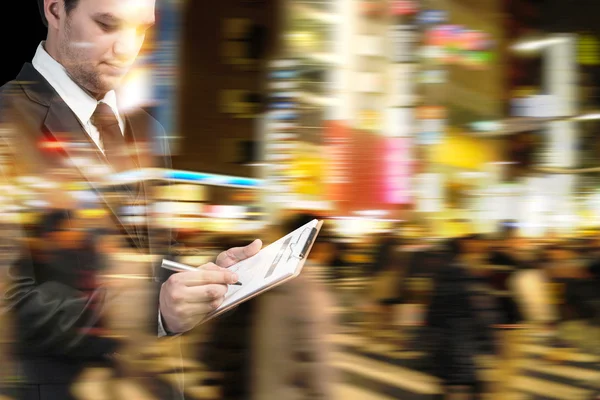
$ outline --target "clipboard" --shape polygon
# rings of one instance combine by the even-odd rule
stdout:
[[[315,220],[303,226],[265,247],[256,255],[240,262],[229,269],[233,268],[243,263],[255,266],[254,273],[259,274],[253,278],[259,281],[249,280],[236,271],[240,277],[240,281],[244,283],[241,287],[230,286],[224,302],[221,306],[209,314],[203,319],[202,324],[236,307],[240,304],[293,279],[301,273],[310,252],[322,227],[323,221]],[[278,276],[272,268],[277,268],[282,263],[294,266],[293,271],[282,270]],[[231,290],[236,290],[232,298],[228,297]],[[261,286],[260,277],[261,272],[263,280]],[[294,234],[299,234],[297,241]],[[268,261],[265,266],[264,261]]]

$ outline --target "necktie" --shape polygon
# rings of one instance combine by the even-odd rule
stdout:
[[[128,148],[123,135],[120,129],[118,121],[112,109],[105,103],[99,102],[93,115],[91,121],[98,130],[100,135],[100,139],[105,155],[109,162],[116,171],[120,171],[130,169],[133,167],[131,158],[129,157]]]
[[[91,121],[98,130],[100,135],[100,141],[106,157],[109,163],[116,172],[126,171],[136,168],[135,164],[129,154],[128,146],[120,129],[118,121],[112,109],[105,103],[99,102],[93,115]],[[117,210],[123,210],[126,205],[130,202],[135,204],[142,193],[140,184],[133,188],[129,186],[122,186],[117,185],[112,188],[116,191],[126,195],[128,201],[122,203],[123,199],[119,200],[120,196],[113,197],[115,201],[110,205]],[[135,224],[131,224],[128,228],[124,228],[128,236],[132,239],[134,243],[140,241],[140,227]]]

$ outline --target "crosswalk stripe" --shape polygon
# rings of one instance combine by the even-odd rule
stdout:
[[[388,396],[372,392],[356,386],[349,384],[340,384],[336,385],[335,392],[335,399],[339,399],[368,400],[401,400],[397,398],[392,398]]]
[[[518,360],[517,365],[520,369],[537,372],[547,375],[559,376],[565,378],[576,381],[600,382],[600,371],[596,371],[589,369],[563,365],[557,365],[545,364],[537,360],[527,360]]]
[[[150,393],[142,386],[135,382],[131,381],[120,381],[115,383],[116,386],[115,391],[120,394],[119,398],[126,399],[155,399],[155,396],[150,395]]]
[[[206,386],[196,386],[198,387],[185,388],[186,397],[193,399],[200,399],[204,400],[213,399],[217,399],[221,398],[221,391],[220,387]]]
[[[387,357],[391,359],[400,360],[412,360],[424,355],[422,352],[414,351],[408,351],[400,350],[398,346],[390,343],[381,342],[377,342],[366,338],[351,334],[347,334],[337,333],[339,334],[331,335],[328,339],[333,345],[350,348],[361,351]]]
[[[384,383],[388,385],[406,389],[414,393],[427,394],[436,394],[440,392],[439,384],[435,378],[409,369],[351,354],[343,353],[336,353],[334,357],[334,366],[342,370],[352,372]]]
[[[511,379],[511,388],[532,394],[560,400],[570,400],[585,399],[585,397],[588,392],[587,390],[574,387],[545,380],[538,379],[526,376],[517,376]]]
[[[585,363],[592,363],[599,362],[600,360],[599,358],[593,355],[589,354],[585,354],[574,351],[569,351],[569,360],[576,362]],[[553,349],[548,346],[537,345],[531,344],[520,344],[520,350],[531,354],[541,355],[545,355]]]
[[[201,377],[201,373],[186,373],[183,378],[184,380],[184,390],[186,397],[196,400],[196,399],[200,400],[217,399],[221,397],[221,388],[218,386],[206,386],[196,385]],[[180,374],[162,374],[160,377],[168,382],[175,387],[179,387],[182,378]]]

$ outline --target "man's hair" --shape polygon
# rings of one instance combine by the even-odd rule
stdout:
[[[63,0],[65,8],[67,14],[71,12],[77,5],[79,1],[80,0]],[[45,26],[48,27],[48,22],[45,16],[44,9],[44,0],[37,0],[40,14],[41,14],[42,21]]]

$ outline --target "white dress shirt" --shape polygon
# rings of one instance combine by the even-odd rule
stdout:
[[[32,62],[33,66],[48,82],[77,117],[87,133],[101,151],[103,151],[99,132],[91,121],[91,118],[97,106],[98,101],[72,80],[63,66],[49,55],[44,48],[44,42],[41,42],[37,49]],[[110,106],[117,118],[122,134],[124,131],[124,121],[118,111],[116,91],[110,90],[101,101]],[[159,310],[158,317],[158,337],[166,336],[167,333],[163,326],[161,316]]]
[[[48,82],[77,117],[85,130],[100,150],[103,150],[101,144],[99,130],[91,123],[91,118],[97,106],[98,101],[72,80],[63,66],[48,54],[44,48],[44,42],[41,42],[32,61],[34,67]],[[124,132],[124,121],[118,111],[116,91],[110,90],[101,101],[109,105],[116,116],[122,133]]]

